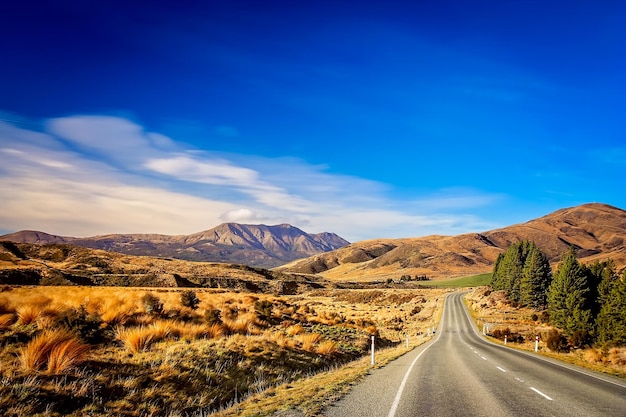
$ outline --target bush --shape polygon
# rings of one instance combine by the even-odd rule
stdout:
[[[191,290],[186,290],[188,291],[183,291],[181,294],[181,304],[185,307],[191,308],[193,310],[197,309],[200,302],[195,292]]]
[[[570,336],[569,341],[571,345],[575,348],[579,348],[585,346],[583,345],[587,344],[590,338],[588,333],[584,331],[578,330],[577,330]]]
[[[151,293],[146,293],[141,300],[145,310],[147,314],[156,315],[161,315],[163,312],[163,304],[161,300],[156,296]]]
[[[556,330],[552,329],[548,335],[546,343],[548,348],[552,351],[559,353],[562,352],[569,352],[569,347],[566,338],[560,333]]]
[[[504,340],[505,336],[507,337],[507,342],[518,343],[524,343],[524,337],[520,334],[516,332],[511,332],[510,328],[506,327],[508,328],[502,329],[496,329],[492,331],[492,336],[498,339]]]
[[[85,307],[81,305],[77,308],[71,308],[59,314],[54,324],[59,327],[64,328],[69,331],[76,332],[79,337],[84,341],[93,344],[101,343],[106,341],[106,332],[102,325],[102,319],[97,315],[88,313]]]
[[[207,309],[204,314],[204,318],[207,324],[211,325],[216,324],[222,324],[221,313],[219,309]]]
[[[260,300],[255,302],[254,307],[255,307],[255,311],[259,318],[263,320],[268,320],[272,317],[273,303],[267,300]]]

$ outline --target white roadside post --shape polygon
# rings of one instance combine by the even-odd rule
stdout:
[[[507,345],[507,340],[508,338],[506,334],[505,333],[504,340],[504,345]]]
[[[540,335],[536,335],[535,342],[535,352],[538,352],[539,336]]]
[[[375,336],[372,335],[371,338],[371,365],[374,365],[375,363]]]

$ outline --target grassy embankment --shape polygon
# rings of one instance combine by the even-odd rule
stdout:
[[[481,274],[456,278],[448,280],[429,281],[427,285],[432,287],[441,288],[460,288],[475,287],[487,285],[491,282],[492,273],[485,273]]]
[[[626,348],[611,346],[587,346],[583,348],[561,347],[564,351],[554,351],[549,348],[548,341],[556,329],[548,323],[547,315],[528,308],[514,306],[506,297],[502,291],[491,292],[486,286],[474,290],[466,295],[465,299],[471,315],[480,330],[485,323],[490,325],[491,335],[487,337],[495,343],[504,344],[504,335],[507,334],[507,347],[529,351],[534,351],[536,334],[540,336],[538,351],[539,354],[611,375],[626,378]]]

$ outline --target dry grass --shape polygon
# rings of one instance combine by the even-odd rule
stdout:
[[[0,330],[6,329],[16,322],[17,318],[15,314],[11,313],[7,313],[3,314],[0,314]]]
[[[322,341],[322,335],[315,333],[307,333],[298,335],[296,340],[298,341],[300,345],[303,350],[308,352],[312,352],[316,350],[316,345]]]
[[[338,345],[336,342],[332,341],[323,341],[315,348],[315,352],[322,355],[331,355],[337,352],[338,350]]]
[[[249,396],[276,395],[275,387],[292,384],[328,369],[334,369],[368,354],[370,333],[378,332],[380,340],[390,345],[403,341],[406,334],[417,335],[430,325],[437,310],[437,301],[446,291],[414,290],[394,296],[394,291],[384,291],[374,302],[355,293],[352,303],[338,301],[343,291],[316,292],[303,296],[277,296],[209,290],[196,290],[201,306],[196,310],[182,308],[179,291],[174,289],[151,290],[130,288],[40,287],[15,287],[10,291],[0,292],[0,306],[7,306],[0,315],[0,378],[5,384],[0,386],[0,403],[4,410],[31,415],[103,416],[108,415],[142,416],[205,415],[237,404]],[[145,293],[153,293],[163,304],[162,312],[148,315],[141,300]],[[317,386],[317,394],[334,395],[335,389]],[[24,326],[18,318],[18,311],[30,325]],[[409,314],[419,306],[419,314]],[[302,402],[308,402],[310,398],[298,398]]]
[[[121,341],[130,352],[135,353],[147,351],[153,343],[154,343],[163,339],[158,337],[161,335],[160,329],[156,329],[149,327],[139,326],[141,327],[124,328],[119,326],[116,330],[116,338]]]
[[[286,330],[287,335],[293,336],[298,335],[302,333],[304,333],[304,329],[301,324],[297,324],[295,325],[289,326]]]
[[[37,336],[22,349],[20,353],[20,361],[24,369],[31,371],[40,371],[45,368],[47,372],[53,374],[62,372],[75,366],[83,362],[90,347],[83,343],[72,334],[64,330],[56,330],[54,331],[47,331]]]

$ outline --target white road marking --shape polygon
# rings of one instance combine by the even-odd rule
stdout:
[[[497,370],[498,369],[503,372],[508,372],[506,370],[501,367],[497,366]]]
[[[553,399],[540,391],[537,389],[533,387],[531,387],[529,388],[538,394],[542,396],[546,399],[550,401],[553,401]]]
[[[407,370],[399,387],[389,412],[388,417],[395,417],[396,412],[400,402],[401,396],[407,382],[412,369],[422,355],[432,346],[437,342],[442,332],[438,332],[435,339],[430,341],[432,342],[422,351],[418,354],[411,364]],[[448,307],[446,306],[442,315],[441,322],[442,324],[444,321],[444,317],[447,313]]]
[[[483,356],[482,356],[481,355],[481,359],[485,360],[486,362],[487,358]]]
[[[523,383],[526,381],[517,377],[515,377],[515,381],[516,380],[521,383]]]

